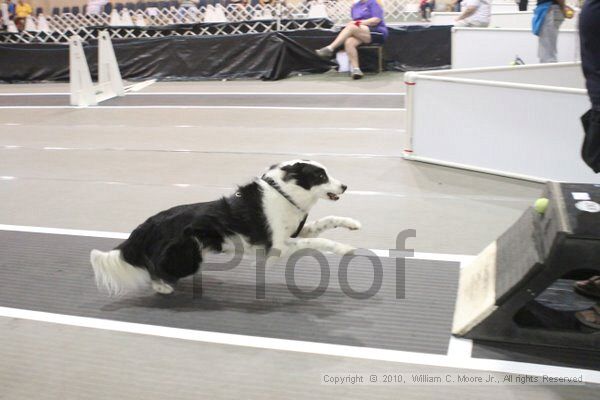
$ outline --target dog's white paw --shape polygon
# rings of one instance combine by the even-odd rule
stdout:
[[[335,246],[334,253],[338,255],[341,255],[352,254],[358,249],[354,247],[349,245],[341,244],[339,244]]]
[[[161,281],[162,282],[153,281],[152,283],[152,287],[155,292],[162,294],[169,294],[173,293],[174,290],[172,286],[166,283]]]
[[[357,230],[361,229],[362,225],[360,222],[354,219],[344,217],[346,218],[342,218],[340,222],[340,226],[344,227],[350,230]]]

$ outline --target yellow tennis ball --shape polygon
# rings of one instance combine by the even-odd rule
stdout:
[[[568,20],[569,19],[573,18],[574,14],[574,11],[571,9],[567,9],[565,13],[565,16]]]
[[[545,213],[549,203],[549,199],[547,198],[540,198],[536,200],[534,204],[534,208],[537,212],[541,214]]]

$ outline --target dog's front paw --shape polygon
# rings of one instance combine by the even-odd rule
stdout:
[[[359,249],[352,246],[343,244],[339,244],[335,247],[334,252],[335,254],[340,255],[354,254],[354,252]]]
[[[342,218],[340,222],[340,226],[344,227],[350,230],[357,230],[361,229],[362,226],[360,222],[354,219],[344,217],[346,218]]]

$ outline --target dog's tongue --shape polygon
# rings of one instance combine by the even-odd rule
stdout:
[[[335,201],[339,200],[339,196],[335,194],[330,192],[331,193],[327,193],[328,196],[330,200],[334,200]]]

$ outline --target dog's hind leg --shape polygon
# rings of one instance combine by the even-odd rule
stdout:
[[[298,235],[298,237],[307,238],[316,238],[324,231],[341,227],[351,230],[357,230],[361,228],[361,223],[358,221],[351,218],[333,216],[329,216],[309,223],[304,226]]]
[[[154,264],[155,268],[154,274],[155,278],[152,281],[152,288],[157,292],[163,294],[171,294],[174,290],[171,284],[182,278],[195,274],[199,268],[202,261],[201,250],[201,245],[196,237],[183,236],[172,240],[164,249]]]
[[[160,279],[158,280],[153,280],[152,283],[152,287],[155,292],[162,294],[169,294],[173,293],[174,290],[172,286]]]

